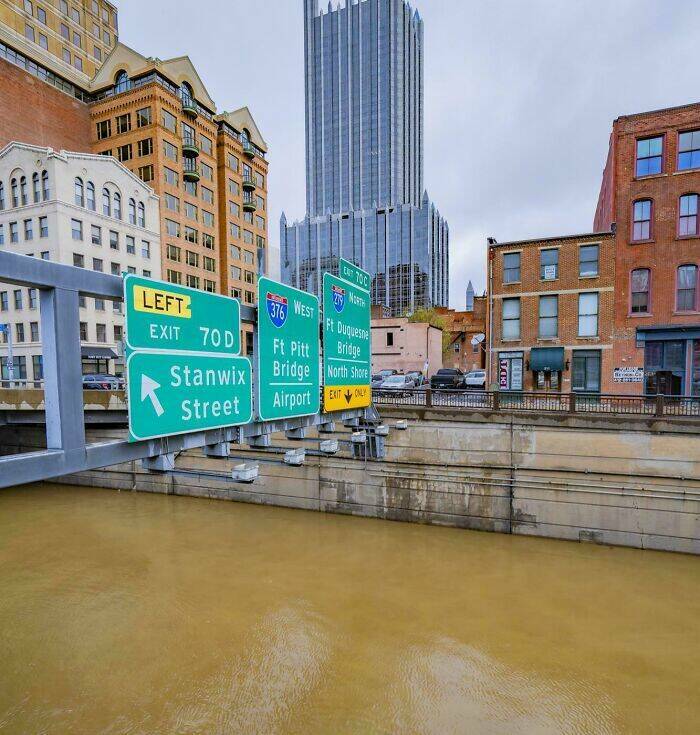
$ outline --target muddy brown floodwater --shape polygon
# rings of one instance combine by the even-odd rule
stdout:
[[[0,490],[0,733],[32,734],[247,734],[498,733],[667,734],[700,732],[700,560],[694,557],[506,536],[186,498],[53,486]]]

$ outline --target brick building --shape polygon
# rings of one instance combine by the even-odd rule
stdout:
[[[613,124],[608,156],[604,171],[594,226],[598,230],[614,228],[616,232],[615,326],[613,344],[614,391],[621,393],[653,393],[700,395],[700,308],[698,275],[700,267],[700,231],[698,223],[698,197],[700,193],[700,103],[620,117]]]
[[[483,369],[486,365],[486,358],[488,346],[486,339],[487,305],[487,296],[476,296],[471,281],[467,286],[465,311],[458,311],[441,307],[436,308],[436,312],[444,318],[446,323],[446,329],[450,335],[449,342],[443,356],[443,363],[444,367],[456,368],[466,372],[477,369]],[[477,344],[471,344],[476,339]]]
[[[0,0],[0,96],[12,102],[0,108],[0,145],[15,141],[61,149],[111,155],[153,188],[160,198],[161,261],[164,280],[237,297],[244,303],[254,304],[258,274],[268,272],[267,211],[267,146],[247,107],[217,115],[216,107],[188,56],[163,61],[143,56],[117,40],[117,10],[110,3],[88,0],[66,3],[23,2]],[[252,349],[252,334],[245,338],[248,350]]]
[[[615,248],[611,231],[505,243],[489,240],[488,263],[490,288],[487,333],[489,347],[488,384],[502,390],[541,390],[559,392],[610,392],[612,385],[612,345],[614,318]]]

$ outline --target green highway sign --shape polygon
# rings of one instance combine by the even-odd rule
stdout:
[[[323,281],[324,411],[329,412],[370,406],[371,401],[371,352],[370,299],[369,292],[329,273],[325,273]]]
[[[262,276],[258,281],[258,350],[257,409],[259,418],[264,421],[312,415],[320,411],[320,373],[319,302],[316,296],[276,282]]]
[[[141,277],[128,273],[124,278],[124,298],[126,306],[126,345],[131,350],[182,351],[234,355],[240,354],[240,306],[238,301],[227,297]]]
[[[359,287],[368,292],[370,291],[371,283],[371,278],[370,274],[347,260],[339,258],[339,274],[340,278],[354,285]]]
[[[214,355],[173,354],[152,352],[133,352],[127,357],[129,421],[130,441],[137,441],[249,423],[252,418],[252,378],[250,360],[242,357]]]

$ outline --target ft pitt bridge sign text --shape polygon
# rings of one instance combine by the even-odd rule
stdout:
[[[317,297],[263,277],[258,280],[257,399],[253,406],[251,361],[239,355],[241,344],[240,306],[237,300],[128,274],[125,279],[127,370],[130,440],[135,441],[249,423],[255,414],[262,422],[317,414],[320,409],[320,370],[319,303]],[[324,280],[324,408],[327,412],[370,406],[370,314],[369,293],[354,283],[369,283],[369,275],[343,260],[350,281],[328,275]]]

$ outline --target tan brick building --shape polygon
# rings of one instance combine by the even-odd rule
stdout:
[[[698,202],[700,195],[700,103],[621,117],[614,121],[594,225],[596,229],[616,228],[616,294],[613,361],[615,393],[700,395],[700,224],[698,220]]]
[[[473,288],[470,281],[467,291],[467,299],[465,311],[458,311],[439,307],[435,310],[446,320],[446,328],[450,335],[449,342],[443,355],[443,366],[458,369],[467,372],[485,367],[488,347],[488,343],[486,339],[487,309],[487,296],[475,296]]]
[[[610,392],[612,387],[612,349],[615,271],[613,234],[602,232],[505,243],[489,240],[488,265],[490,289],[487,331],[489,346],[488,384],[500,390],[538,390],[558,392]]]
[[[152,187],[160,197],[161,263],[164,280],[237,297],[245,304],[254,304],[258,274],[268,272],[267,171],[267,146],[247,107],[220,114],[188,56],[164,60],[145,57],[116,40],[117,10],[110,3],[68,3],[67,19],[60,3],[28,3],[0,0],[3,22],[0,26],[0,89],[4,99],[23,100],[26,104],[4,104],[0,110],[0,146],[13,140],[57,148],[111,155]],[[82,70],[63,61],[50,43],[47,51],[36,38],[23,37],[18,30],[39,20],[38,9],[46,10],[47,27],[62,29],[60,23],[72,22],[69,38],[80,33],[80,43],[73,44],[92,53],[92,60],[81,62]],[[109,32],[108,54],[96,55],[97,33],[96,25],[104,42]],[[246,337],[246,348],[252,351],[252,335]]]

